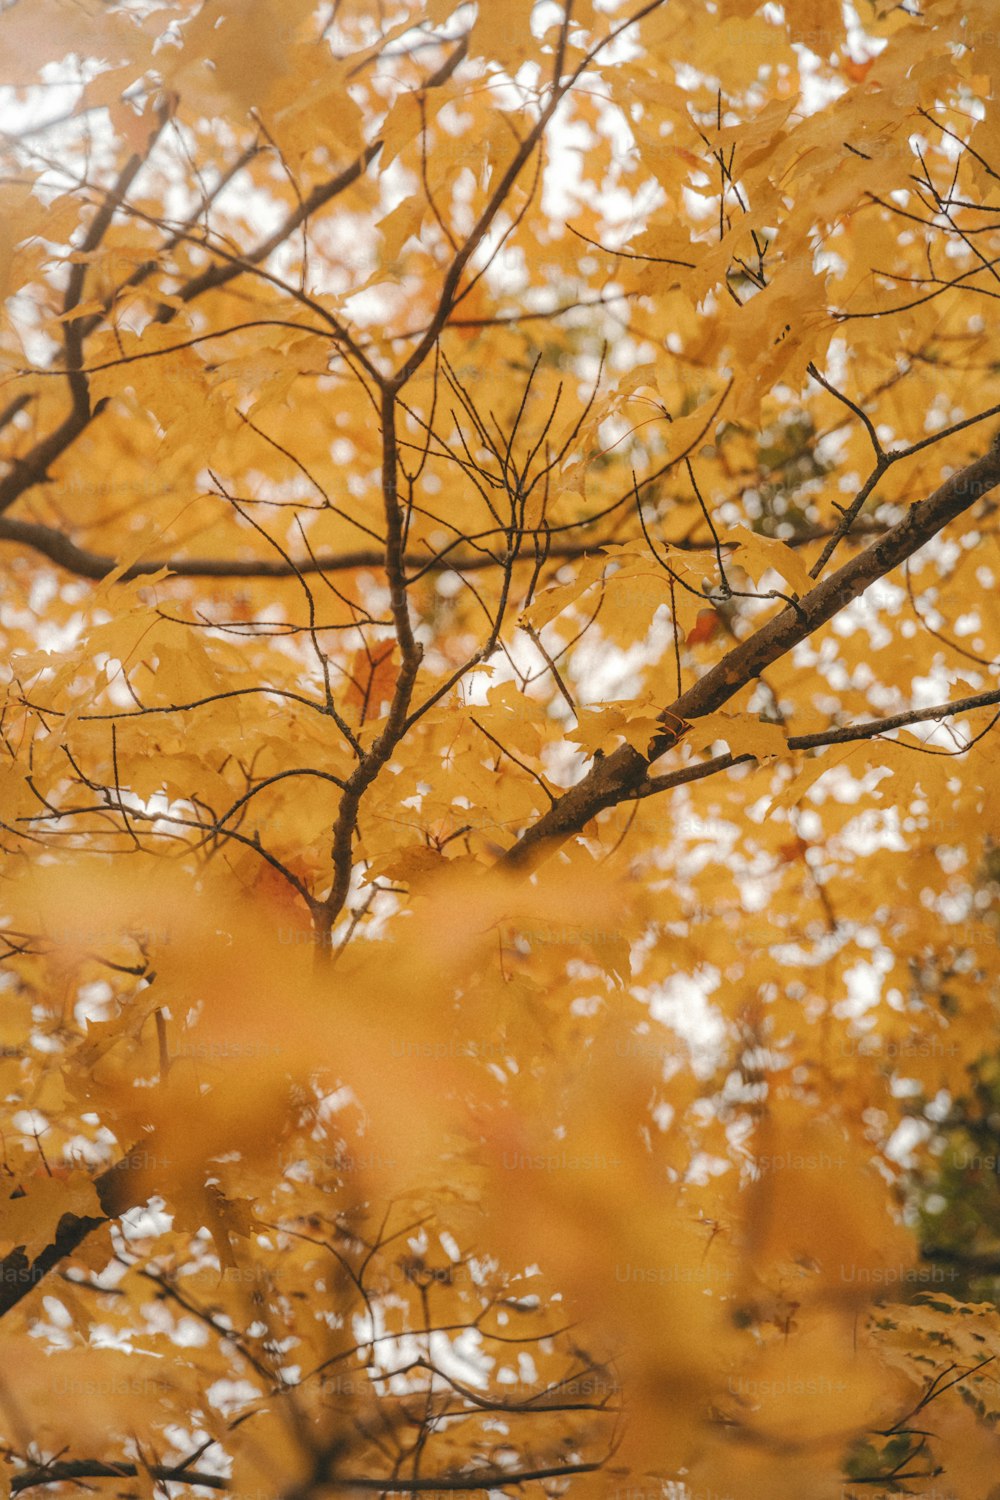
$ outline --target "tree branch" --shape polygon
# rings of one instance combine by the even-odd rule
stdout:
[[[788,750],[808,750],[873,738],[907,725],[950,717],[982,707],[1000,704],[1000,688],[991,691],[927,708],[911,710],[885,718],[808,734],[788,736]],[[726,753],[656,777],[646,778],[631,796],[642,798],[702,779],[734,766],[751,762],[757,758],[749,753],[738,754]]]
[[[501,865],[530,870],[604,809],[640,793],[650,763],[678,742],[685,723],[716,711],[764,670],[813,633],[880,578],[885,576],[1000,482],[1000,449],[993,449],[947,479],[930,497],[911,506],[905,517],[885,535],[762,626],[759,630],[735,647],[686,692],[677,697],[659,716],[665,729],[650,742],[645,756],[626,744],[608,756],[596,759],[585,777],[523,833],[501,859]]]
[[[56,1264],[79,1247],[91,1232],[109,1219],[118,1217],[130,1209],[144,1204],[155,1189],[146,1176],[152,1137],[146,1136],[121,1160],[94,1180],[94,1185],[106,1218],[79,1217],[68,1212],[61,1217],[52,1240],[31,1262],[25,1254],[23,1246],[19,1246],[0,1261],[0,1318],[21,1301]]]
[[[229,1479],[210,1473],[186,1468],[182,1466],[156,1464],[147,1466],[125,1461],[120,1463],[86,1459],[61,1461],[39,1466],[12,1477],[10,1482],[12,1495],[23,1493],[33,1487],[92,1478],[134,1478],[144,1474],[159,1481],[181,1483],[190,1486],[201,1486],[220,1491],[229,1491]]]
[[[168,570],[177,577],[229,578],[289,578],[301,575],[349,571],[355,569],[382,569],[385,553],[371,549],[340,553],[323,553],[291,563],[280,559],[158,558],[136,561],[120,575],[123,582]],[[57,528],[0,515],[0,540],[29,547],[76,576],[99,582],[119,567],[116,557],[83,548]],[[452,546],[427,559],[408,553],[401,560],[407,573],[478,571],[504,567],[504,560],[483,551],[454,561],[449,554],[469,538],[459,538]],[[551,542],[546,557],[573,561],[599,550],[607,543],[601,538],[583,542]],[[666,543],[674,551],[700,552],[714,550],[714,542],[683,538]],[[831,535],[831,528],[814,528],[789,541],[790,546],[804,545]],[[852,540],[882,530],[871,526],[855,530]],[[529,529],[522,532],[525,538],[540,534]],[[525,554],[516,561],[533,561],[533,555]]]
[[[180,302],[188,303],[206,291],[220,287],[243,273],[247,264],[256,265],[263,261],[306,221],[320,209],[359,179],[382,148],[383,141],[380,135],[366,147],[350,165],[334,178],[320,184],[288,214],[276,229],[243,257],[244,264],[229,262],[214,265],[185,284],[176,295]],[[424,90],[438,88],[448,80],[466,55],[469,40],[464,36],[442,65],[420,86]],[[176,306],[164,304],[157,316],[157,322],[168,323],[176,314]]]
[[[23,492],[45,478],[49,466],[107,405],[106,399],[91,407],[87,377],[81,371],[84,328],[82,319],[71,319],[65,323],[64,336],[66,368],[64,372],[70,387],[71,408],[64,421],[46,437],[40,439],[25,457],[11,459],[11,468],[0,483],[0,515],[8,509]],[[99,245],[118,210],[123,207],[128,192],[166,122],[166,111],[160,110],[156,130],[150,136],[145,153],[132,153],[113,187],[108,191],[80,247],[81,253],[89,253]],[[64,315],[78,306],[87,268],[86,260],[77,260],[71,268],[63,301]]]

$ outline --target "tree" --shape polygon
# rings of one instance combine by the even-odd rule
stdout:
[[[280,1496],[447,1493],[722,1497],[996,1496],[1000,1318],[987,1280],[996,1212],[958,1151],[996,1138],[995,772],[999,369],[988,328],[997,275],[1000,46],[987,0],[938,0],[931,15],[863,0],[846,30],[835,6],[545,0],[239,0],[15,0],[1,11],[5,135],[0,517],[3,569],[3,1171],[0,1426],[11,1493]]]

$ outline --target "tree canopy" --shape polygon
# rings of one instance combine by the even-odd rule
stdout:
[[[1000,1076],[997,849],[1000,376],[988,305],[1000,295],[1000,35],[993,0],[828,5],[819,0],[11,0],[0,8],[0,530],[2,681],[0,1444],[10,1493],[307,1500],[372,1493],[755,1500],[1000,1497]]]

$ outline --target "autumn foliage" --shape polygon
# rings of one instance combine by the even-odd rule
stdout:
[[[10,0],[0,8],[0,564],[2,568],[0,1446],[10,1493],[304,1500],[369,1493],[757,1500],[984,1499],[1000,1495],[1000,995],[998,834],[1000,367],[991,321],[1000,279],[1000,35],[994,0],[837,4],[743,0]]]

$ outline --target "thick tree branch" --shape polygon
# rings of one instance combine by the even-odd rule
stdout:
[[[398,452],[396,432],[396,390],[387,382],[381,391],[382,463],[381,482],[385,516],[386,546],[382,561],[389,586],[393,619],[401,662],[384,728],[364,755],[346,783],[333,830],[331,857],[333,872],[332,888],[320,911],[314,911],[320,945],[317,950],[320,959],[328,955],[332,926],[348,898],[353,862],[353,841],[363,795],[385,766],[406,730],[406,719],[423,654],[422,644],[415,638],[406,589],[403,516],[398,495]]]
[[[68,1213],[61,1217],[52,1240],[32,1261],[25,1255],[23,1246],[17,1248],[0,1261],[0,1318],[21,1301],[55,1265],[78,1248],[92,1231],[111,1218],[116,1218],[133,1208],[144,1204],[156,1189],[150,1181],[147,1166],[151,1137],[146,1137],[127,1155],[94,1180],[94,1185],[106,1218],[81,1217]]]
[[[603,1461],[590,1463],[566,1464],[528,1470],[504,1470],[498,1468],[454,1476],[386,1479],[371,1478],[364,1476],[344,1476],[336,1478],[335,1485],[367,1491],[376,1491],[383,1495],[440,1492],[466,1493],[504,1489],[532,1481],[563,1478],[576,1474],[597,1472],[603,1465]]]
[[[561,1465],[522,1471],[495,1469],[464,1475],[406,1479],[378,1478],[366,1476],[329,1477],[323,1486],[377,1492],[383,1495],[440,1492],[468,1493],[489,1491],[510,1485],[598,1471],[601,1463]],[[91,1478],[126,1478],[146,1474],[160,1481],[202,1486],[223,1492],[230,1490],[230,1480],[213,1474],[169,1465],[139,1466],[132,1462],[106,1463],[95,1459],[57,1462],[38,1467],[16,1476],[11,1481],[11,1494],[20,1494],[33,1487],[61,1482]]]
[[[197,1486],[224,1492],[229,1490],[230,1482],[226,1478],[207,1472],[170,1465],[155,1464],[142,1467],[132,1462],[103,1462],[99,1460],[86,1459],[61,1461],[39,1466],[11,1477],[11,1495],[21,1494],[32,1488],[65,1482],[99,1478],[132,1478],[145,1475],[163,1483],[164,1493],[169,1482]]]
[[[596,758],[588,774],[523,834],[501,859],[501,864],[530,870],[603,810],[639,793],[651,762],[677,743],[687,721],[715,712],[774,662],[812,634],[881,577],[885,576],[1000,482],[1000,449],[995,448],[949,478],[928,498],[912,505],[904,518],[886,534],[740,643],[660,714],[665,729],[651,741],[645,756],[626,744],[607,757]]]
[[[80,304],[89,264],[86,257],[94,253],[101,244],[114,219],[167,121],[167,111],[162,105],[158,111],[156,130],[151,134],[145,153],[132,155],[95,215],[71,265],[63,300],[65,369],[74,408],[84,420],[89,420],[91,413],[88,378],[83,369],[83,344],[85,333],[85,318],[69,316]]]
[[[174,576],[224,579],[279,578],[384,567],[384,552],[367,549],[340,553],[320,553],[293,563],[278,559],[158,558],[137,561],[120,575],[125,582],[168,569]],[[100,582],[120,565],[113,556],[83,548],[57,528],[0,515],[0,543],[5,541],[29,547],[74,575]],[[428,559],[408,552],[402,559],[406,572],[466,572],[504,568],[504,560],[484,551],[456,559],[450,554],[468,539],[460,537],[453,546]],[[606,544],[602,538],[583,542],[552,542],[547,551],[547,559],[574,560],[599,550]],[[697,552],[715,550],[713,541],[683,538],[667,542],[671,550]],[[831,534],[831,528],[814,528],[789,541],[791,546],[805,545]],[[852,541],[884,529],[872,526],[854,531]],[[534,561],[533,554],[524,554],[515,561]],[[526,538],[536,534],[529,530],[522,533]]]

